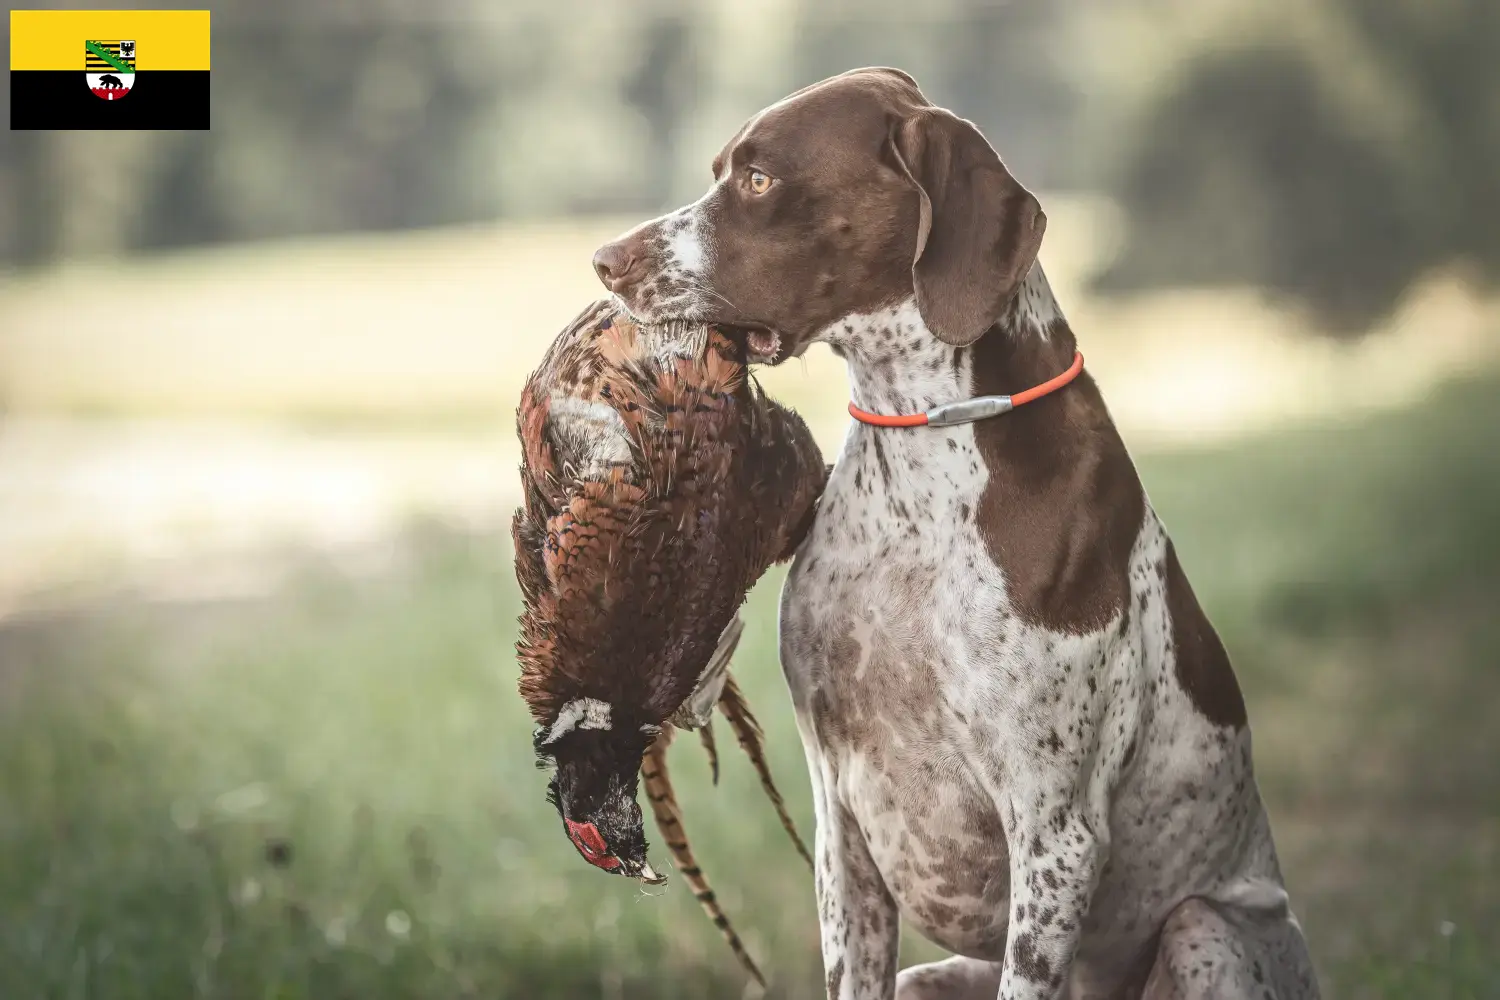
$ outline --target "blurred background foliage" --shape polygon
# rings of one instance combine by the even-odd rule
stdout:
[[[1129,217],[1124,253],[1098,279],[1104,288],[1141,288],[1173,283],[1225,285],[1249,282],[1308,306],[1335,333],[1353,334],[1390,309],[1409,284],[1434,268],[1460,263],[1488,286],[1500,278],[1500,232],[1488,222],[1500,212],[1500,7],[1487,0],[1293,0],[1246,7],[1218,3],[1218,15],[1187,16],[1194,29],[1176,52],[1162,53],[1172,69],[1155,78],[1124,123],[1128,145],[1102,183],[1119,198]],[[1162,18],[1187,15],[1186,4],[1151,4]]]
[[[581,863],[546,803],[514,677],[515,592],[508,530],[516,499],[514,407],[521,383],[560,327],[599,291],[591,251],[626,226],[703,192],[712,156],[748,115],[798,87],[861,64],[907,68],[934,100],[976,121],[1046,208],[1045,269],[1243,684],[1255,729],[1257,766],[1292,893],[1331,998],[1500,998],[1500,317],[1500,6],[1492,0],[816,0],[632,0],[228,0],[214,4],[214,129],[206,133],[4,133],[0,151],[0,1000],[677,999],[740,995],[745,980],[678,878],[652,896]],[[692,740],[673,751],[686,821],[707,874],[782,999],[823,995],[812,884],[722,733],[723,785],[716,789]],[[773,767],[805,834],[813,823],[804,761],[776,656],[777,570],[752,595],[735,669],[767,729]],[[830,460],[848,423],[842,362],[821,347],[759,378],[805,416]],[[905,960],[936,955],[908,932]]]
[[[332,0],[277,6],[241,0],[214,7],[215,120],[235,125],[204,133],[111,135],[107,152],[88,134],[14,133],[0,151],[0,261],[35,265],[67,256],[345,231],[385,230],[586,212],[639,213],[696,196],[707,181],[701,137],[726,135],[744,111],[852,64],[889,63],[912,70],[937,103],[961,109],[997,140],[1026,183],[1045,190],[1100,189],[1116,197],[1126,216],[1123,247],[1097,277],[1099,290],[1254,283],[1313,310],[1333,333],[1356,333],[1391,307],[1409,284],[1431,269],[1460,262],[1491,283],[1500,267],[1500,10],[1491,0],[1083,0],[1065,5],[1037,0],[942,0],[926,4],[770,2],[753,6],[666,0],[602,6],[579,3],[449,5],[436,17],[421,0],[386,0],[372,13]]]
[[[700,194],[708,170],[694,137],[725,134],[732,121],[832,69],[872,60],[911,67],[937,97],[981,109],[989,126],[1005,123],[1032,174],[1065,170],[1066,150],[1059,144],[1075,101],[1045,55],[1038,36],[1056,17],[1046,5],[933,4],[915,16],[902,5],[826,5],[775,0],[747,12],[730,5],[667,0],[600,6],[569,0],[547,5],[476,4],[434,19],[423,1],[386,2],[383,17],[352,16],[339,1],[289,5],[277,15],[256,0],[240,0],[214,7],[215,120],[235,123],[204,134],[111,136],[108,170],[100,170],[98,140],[85,135],[19,134],[7,146],[0,176],[15,215],[0,251],[10,261],[44,262],[60,256],[354,230],[386,230],[479,220],[553,217],[578,212],[642,212]]]

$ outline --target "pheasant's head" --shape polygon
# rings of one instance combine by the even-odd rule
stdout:
[[[568,837],[585,860],[604,871],[636,878],[653,885],[666,881],[649,866],[642,813],[636,801],[639,770],[643,756],[660,729],[613,718],[610,705],[592,698],[578,698],[565,705],[551,726],[538,728],[534,742],[540,765],[555,768],[547,796],[558,809]]]

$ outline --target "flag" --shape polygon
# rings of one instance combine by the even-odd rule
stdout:
[[[210,124],[210,11],[148,10],[14,10],[10,12],[10,129],[131,129],[208,129]]]

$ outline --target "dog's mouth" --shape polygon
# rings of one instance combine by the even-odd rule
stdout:
[[[752,323],[716,323],[715,326],[744,345],[747,361],[751,363],[774,364],[782,360],[783,344],[780,334],[764,324]]]
[[[634,322],[642,326],[674,327],[713,326],[743,345],[748,363],[776,365],[801,352],[794,348],[806,346],[788,343],[794,338],[785,338],[768,323],[751,320],[722,320],[710,315],[706,316],[697,310],[682,315],[662,316],[643,315],[632,308],[622,296],[615,293],[612,297],[617,308]]]
[[[767,323],[757,321],[725,320],[699,314],[659,317],[642,316],[633,310],[617,295],[615,299],[618,308],[633,321],[640,325],[668,329],[687,330],[709,326],[717,329],[744,347],[746,363],[777,365],[798,353],[784,336]]]
[[[715,327],[745,347],[746,362],[773,365],[785,360],[792,354],[785,348],[782,336],[768,324],[757,321],[727,321],[700,314],[669,316],[644,315],[632,309],[624,298],[617,294],[612,297],[616,306],[631,320],[639,325],[663,328],[690,328],[705,325]]]

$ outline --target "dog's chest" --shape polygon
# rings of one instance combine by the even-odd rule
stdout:
[[[987,730],[972,717],[998,693],[985,688],[1007,672],[1000,660],[1028,655],[1028,637],[1003,615],[1004,585],[981,540],[973,516],[987,475],[967,427],[905,436],[856,426],[830,481],[817,522],[788,577],[782,603],[782,660],[795,703],[834,797],[864,831],[873,859],[908,919],[943,946],[971,955],[1002,957],[1006,933],[1008,852],[995,801],[972,768]]]

